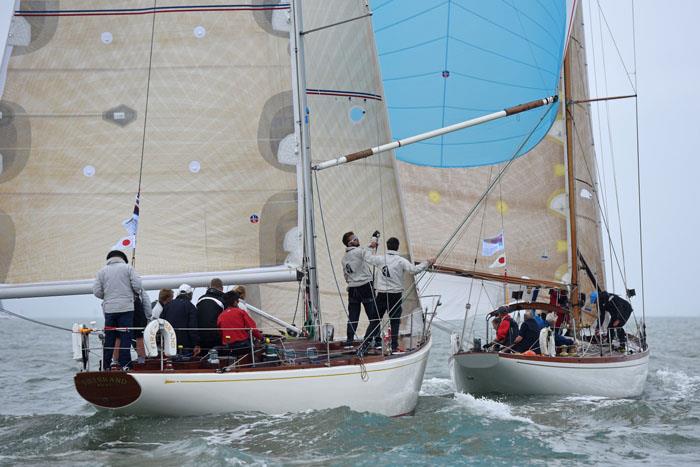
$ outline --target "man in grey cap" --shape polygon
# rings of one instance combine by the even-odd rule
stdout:
[[[103,300],[102,306],[105,318],[105,338],[103,352],[103,369],[108,371],[111,367],[113,350],[117,338],[119,338],[119,365],[123,367],[127,366],[131,360],[130,348],[131,334],[129,329],[113,329],[117,328],[128,328],[133,326],[134,306],[134,298],[142,289],[141,279],[134,269],[129,265],[126,254],[122,251],[112,250],[106,256],[107,263],[97,274],[93,287],[93,292],[96,297]]]
[[[193,288],[187,284],[183,284],[179,287],[177,297],[167,304],[159,317],[166,320],[175,328],[178,347],[178,353],[184,356],[197,356],[200,352],[200,337],[198,332],[197,313],[197,309],[192,302]]]

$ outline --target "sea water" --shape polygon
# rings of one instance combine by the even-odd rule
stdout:
[[[118,417],[94,409],[77,395],[71,379],[78,366],[71,360],[70,334],[16,319],[0,321],[0,465],[106,465],[115,466],[184,465],[461,465],[563,465],[603,463],[617,465],[700,465],[700,352],[696,332],[700,319],[652,318],[648,320],[649,340],[652,349],[649,375],[644,394],[638,399],[608,399],[585,396],[477,397],[455,392],[448,371],[449,335],[434,329],[434,343],[415,415],[396,418],[354,412],[346,408],[275,415],[248,413],[195,417]],[[54,323],[70,327],[71,320]]]

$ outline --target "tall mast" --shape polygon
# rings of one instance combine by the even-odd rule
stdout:
[[[316,332],[320,323],[319,290],[317,276],[317,267],[315,245],[314,209],[312,182],[310,146],[309,117],[306,95],[306,83],[303,38],[302,34],[303,22],[301,4],[300,0],[292,0],[290,4],[291,11],[290,26],[290,43],[292,55],[292,86],[294,98],[295,132],[298,137],[298,148],[300,152],[300,169],[302,182],[304,211],[304,230],[303,234],[304,246],[304,261],[306,268],[306,278],[309,296],[309,311]]]
[[[579,287],[578,262],[578,249],[576,219],[576,195],[574,171],[574,159],[573,155],[574,149],[573,140],[574,136],[572,119],[569,113],[569,103],[572,95],[570,51],[571,45],[569,45],[569,49],[567,49],[564,62],[564,88],[565,97],[563,105],[566,125],[566,146],[567,178],[569,210],[569,232],[571,259],[571,302],[575,321],[578,323],[580,319]]]

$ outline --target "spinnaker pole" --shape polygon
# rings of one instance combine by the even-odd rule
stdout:
[[[303,34],[303,20],[300,0],[291,0],[290,5],[291,10],[290,27],[290,43],[292,55],[292,85],[294,97],[294,109],[296,132],[300,139],[298,146],[300,151],[304,212],[303,232],[304,248],[304,259],[309,297],[309,314],[317,337],[320,324],[320,298],[317,274],[317,264],[315,246],[315,233],[310,144],[309,117],[306,95],[306,85]]]
[[[376,154],[412,144],[428,139],[502,118],[558,102],[558,96],[554,95],[546,98],[533,101],[508,108],[503,110],[434,130],[357,152],[338,158],[323,162],[313,167],[314,170],[321,170],[365,158],[369,157]]]

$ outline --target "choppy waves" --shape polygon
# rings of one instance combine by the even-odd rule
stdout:
[[[666,347],[656,352],[653,347],[650,372],[644,395],[637,399],[612,399],[579,396],[517,397],[479,397],[455,392],[447,369],[448,337],[435,331],[435,343],[414,416],[394,418],[355,412],[345,408],[273,416],[256,413],[174,418],[120,417],[96,411],[77,396],[71,383],[75,367],[71,364],[68,340],[60,333],[39,336],[49,342],[65,344],[66,351],[46,359],[30,355],[18,344],[34,329],[29,327],[19,334],[0,328],[0,338],[9,343],[8,359],[3,361],[0,383],[3,403],[0,407],[0,464],[105,465],[218,465],[227,464],[282,465],[363,465],[452,464],[559,465],[606,463],[625,465],[687,465],[700,463],[700,363],[693,358],[680,358],[668,345],[676,340],[665,338]],[[686,327],[681,322],[675,331],[679,342]]]

